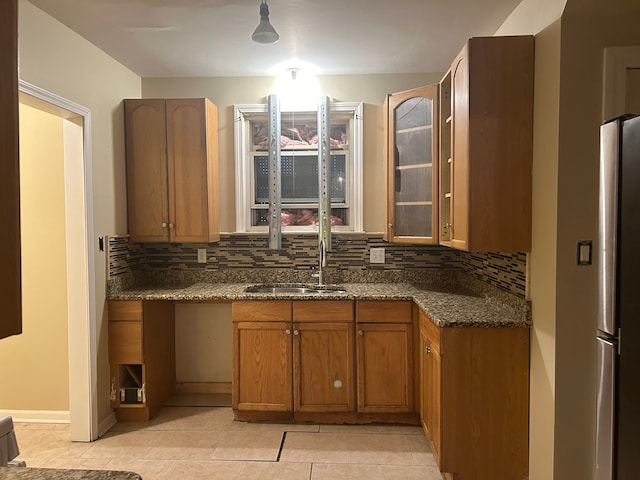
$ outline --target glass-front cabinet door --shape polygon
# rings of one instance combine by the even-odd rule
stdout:
[[[388,95],[385,105],[387,131],[386,133],[387,167],[386,171],[387,209],[385,240],[400,243],[413,243],[438,244],[438,239],[437,124],[436,117],[438,110],[437,98],[438,85],[431,85]]]

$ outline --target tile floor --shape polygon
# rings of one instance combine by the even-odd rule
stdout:
[[[234,421],[231,409],[227,407],[177,407],[164,407],[153,420],[147,423],[121,423],[114,426],[103,438],[91,443],[70,442],[68,425],[17,423],[15,428],[22,459],[31,467],[123,470],[139,472],[144,480],[160,480],[182,478],[193,480],[252,480],[332,480],[336,479],[365,480],[438,480],[442,479],[421,428],[408,426],[358,426],[255,424]]]

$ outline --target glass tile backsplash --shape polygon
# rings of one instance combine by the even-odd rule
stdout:
[[[205,272],[240,269],[288,269],[294,271],[309,271],[317,266],[317,237],[310,235],[285,235],[282,240],[282,248],[278,250],[268,249],[268,239],[265,235],[223,234],[219,242],[208,244],[129,244],[126,236],[110,236],[108,244],[108,278],[116,278],[131,272],[151,272],[159,270],[169,270],[175,272]],[[370,279],[375,274],[411,272],[410,278],[414,281],[420,278],[420,271],[429,276],[438,269],[459,270],[478,280],[521,298],[526,298],[526,254],[476,253],[463,252],[440,246],[425,246],[387,243],[378,235],[334,235],[333,247],[328,256],[328,268],[348,273],[350,279],[357,278],[358,272]],[[385,264],[369,264],[369,248],[385,247]],[[207,263],[197,263],[197,250],[206,248]]]

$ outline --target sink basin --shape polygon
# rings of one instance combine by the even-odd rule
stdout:
[[[321,294],[344,293],[347,291],[338,287],[328,286],[306,286],[284,285],[252,285],[245,289],[245,293],[258,293],[281,294]]]

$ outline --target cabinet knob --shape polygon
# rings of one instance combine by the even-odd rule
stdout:
[[[431,348],[428,346],[425,347],[425,352],[426,354],[430,354],[431,352]]]
[[[358,335],[362,336],[364,334],[363,330],[358,330]]]
[[[173,223],[169,223],[169,225],[168,225],[170,229],[173,229],[174,228],[174,224]]]
[[[299,335],[299,331],[298,330],[294,330],[293,333],[296,337],[297,336]]]
[[[291,331],[290,329],[286,329],[285,332],[285,334],[290,335],[291,335]]]
[[[392,223],[388,223],[387,227],[390,229],[393,228],[393,224]]]
[[[167,228],[167,226],[168,226],[166,222],[162,222],[161,226],[163,227],[161,228]]]

